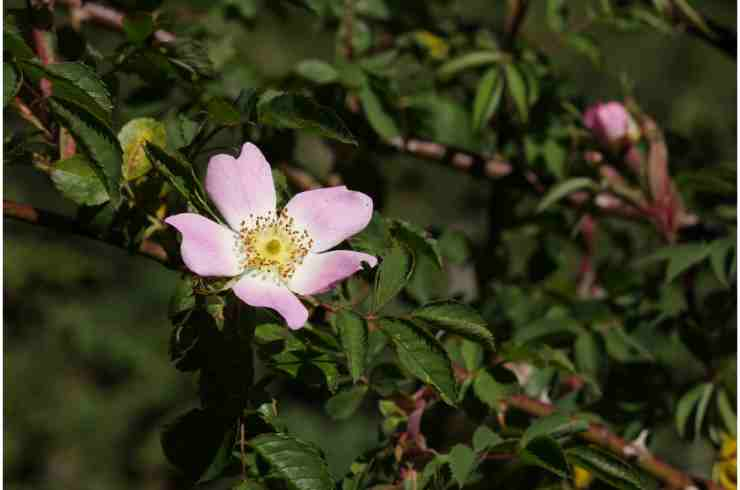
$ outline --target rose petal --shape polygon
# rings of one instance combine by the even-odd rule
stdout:
[[[237,159],[225,154],[214,155],[210,160],[205,181],[206,190],[232,229],[239,230],[242,221],[248,219],[249,215],[259,216],[274,212],[276,205],[276,196],[270,166],[259,149],[251,143],[244,143],[241,153]]]
[[[255,307],[268,307],[277,311],[285,320],[291,329],[299,329],[305,324],[308,318],[308,311],[294,294],[287,288],[251,275],[244,275],[233,288],[236,295],[244,302]]]
[[[234,233],[226,227],[216,223],[200,215],[191,213],[184,213],[167,217],[164,222],[174,227],[182,234],[181,253],[184,262],[189,269],[200,276],[222,276],[229,277],[237,275],[241,269],[234,249],[236,237]]]
[[[360,192],[350,191],[345,186],[339,186],[302,192],[293,197],[286,206],[286,210],[289,216],[293,218],[298,226],[305,228],[314,241],[313,252],[321,252],[334,246],[365,228],[371,219],[373,210],[373,202],[370,197]]]
[[[373,268],[377,263],[377,259],[373,256],[364,253],[345,250],[340,250],[315,254],[309,253],[294,274],[288,285],[291,290],[300,294],[313,294],[328,290],[338,282],[362,269],[361,263],[366,262]]]

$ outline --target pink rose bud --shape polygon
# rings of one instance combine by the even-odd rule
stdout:
[[[583,120],[584,124],[594,135],[601,144],[612,149],[620,149],[625,143],[637,141],[640,136],[639,128],[626,109],[620,102],[613,101],[611,102],[594,104],[586,110]]]

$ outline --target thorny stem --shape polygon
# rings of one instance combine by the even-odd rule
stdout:
[[[709,490],[722,490],[715,482],[692,477],[657,458],[648,452],[636,447],[613,433],[605,426],[601,424],[591,423],[586,431],[578,435],[588,441],[612,452],[623,458],[630,456],[635,459],[635,463],[644,470],[665,483],[671,488],[681,489],[696,488],[705,488]],[[539,401],[523,395],[514,395],[507,400],[507,405],[538,417],[542,417],[554,413],[556,409],[553,405]]]
[[[29,205],[7,200],[3,200],[3,215],[8,218],[27,223],[73,234],[93,239],[121,248],[126,248],[123,243],[114,240],[101,237],[78,221],[63,215],[39,209]],[[174,268],[168,257],[166,252],[161,245],[151,240],[143,240],[136,253],[156,261],[170,268]]]

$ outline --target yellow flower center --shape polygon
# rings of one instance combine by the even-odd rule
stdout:
[[[237,243],[237,252],[239,256],[241,265],[245,272],[258,274],[267,279],[271,279],[279,283],[285,283],[290,279],[313,245],[313,241],[305,230],[299,230],[292,218],[283,210],[278,215],[272,214],[256,217],[250,215],[249,219],[242,222],[240,228]]]

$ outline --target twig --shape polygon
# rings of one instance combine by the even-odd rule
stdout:
[[[509,14],[506,20],[505,45],[509,48],[512,46],[520,30],[526,16],[528,5],[529,5],[528,0],[509,0],[510,5]]]
[[[74,27],[78,29],[83,22],[90,21],[102,26],[115,30],[122,31],[124,22],[125,14],[114,9],[103,5],[92,2],[87,2],[81,7],[78,0],[60,0],[70,8],[70,14],[72,21]],[[175,41],[176,37],[173,33],[163,30],[158,30],[154,32],[154,38],[161,43],[166,43]]]
[[[623,458],[631,454],[637,465],[647,472],[664,482],[670,487],[679,489],[698,488],[705,488],[709,490],[722,490],[716,483],[709,481],[692,477],[645,451],[639,451],[635,454],[629,450],[633,446],[628,442],[613,433],[602,424],[591,423],[586,431],[578,435],[584,439],[616,454]],[[507,400],[507,405],[538,417],[550,415],[556,410],[553,405],[539,401],[523,395],[514,395]]]
[[[4,200],[3,205],[3,213],[4,217],[31,224],[70,233],[100,241],[121,248],[126,248],[123,244],[117,241],[98,236],[96,233],[77,221],[66,216],[36,208],[30,205]],[[163,247],[159,244],[151,240],[144,240],[136,253],[156,261],[169,267],[173,267]]]

